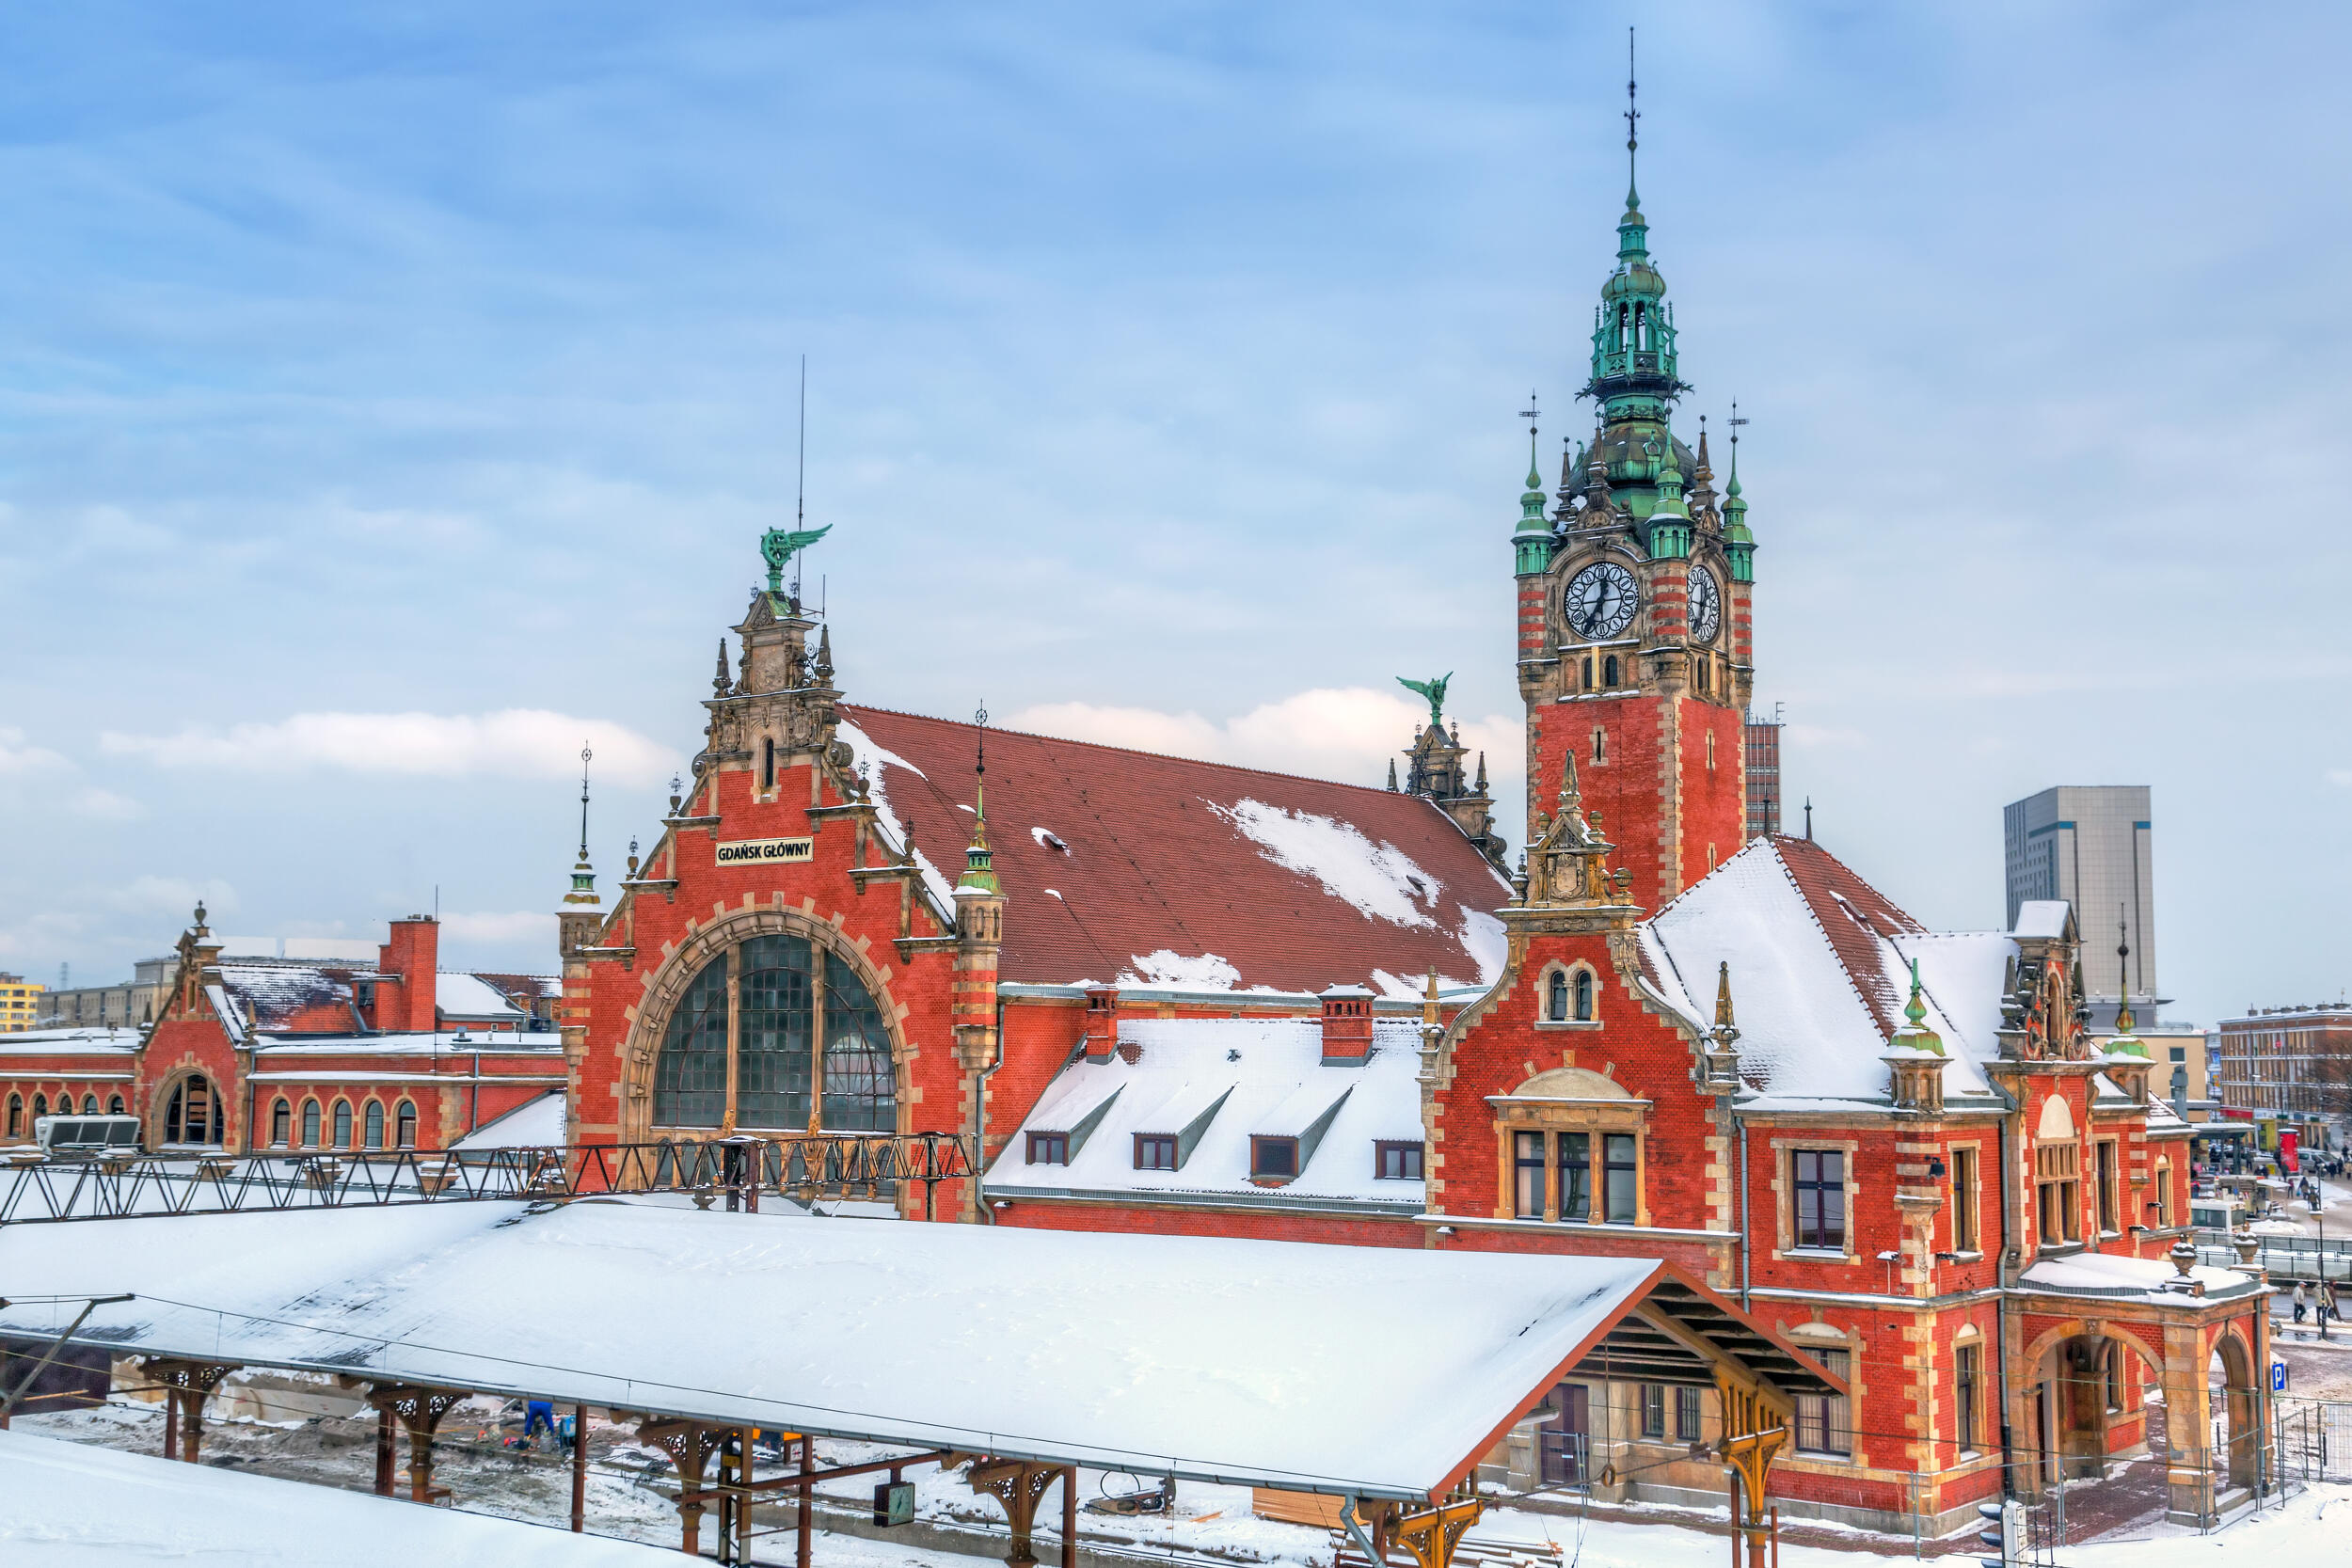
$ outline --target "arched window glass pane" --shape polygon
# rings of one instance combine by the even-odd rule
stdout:
[[[366,1106],[364,1119],[364,1147],[374,1150],[382,1148],[385,1123],[384,1109],[379,1102],[372,1101]]]
[[[813,1000],[813,952],[806,939],[781,935],[753,939],[739,949],[741,994],[741,1055],[738,1071],[738,1126],[753,1129],[800,1131],[809,1126]]]
[[[339,1101],[335,1105],[333,1118],[334,1147],[344,1148],[350,1144],[353,1121],[351,1105],[347,1102]]]
[[[108,1109],[108,1115],[125,1115],[125,1102],[123,1097],[118,1093],[109,1097]]]
[[[48,1103],[45,1092],[36,1092],[32,1103],[32,1114],[36,1120],[48,1115]]]
[[[656,1072],[653,1117],[658,1126],[715,1127],[721,1124],[724,1104],[727,1032],[727,975],[724,957],[712,959],[692,980],[668,1026]]]
[[[1567,983],[1565,974],[1555,971],[1550,977],[1549,991],[1549,1020],[1556,1022],[1565,1022],[1568,1016]]]
[[[288,1142],[291,1130],[291,1108],[287,1101],[280,1099],[275,1101],[272,1108],[270,1139],[273,1144],[282,1146]]]
[[[888,1036],[878,1007],[851,967],[836,954],[826,953],[826,984],[823,1127],[830,1131],[896,1132],[895,1080]]]
[[[320,1108],[316,1100],[305,1100],[302,1110],[302,1142],[305,1147],[317,1147],[320,1133]]]
[[[415,1148],[417,1114],[414,1105],[407,1101],[402,1101],[397,1109],[396,1127],[397,1146],[402,1148]]]
[[[98,1114],[98,1100],[94,1093],[86,1093],[83,1099],[82,1111],[87,1116],[94,1116]]]
[[[1576,979],[1576,1020],[1589,1022],[1594,1017],[1593,976],[1589,971],[1579,971]]]

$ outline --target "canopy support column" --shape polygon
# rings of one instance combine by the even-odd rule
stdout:
[[[691,1556],[699,1554],[699,1528],[703,1506],[703,1482],[712,1456],[720,1448],[727,1429],[687,1420],[643,1420],[638,1427],[640,1438],[663,1451],[670,1459],[679,1479],[680,1491],[677,1505],[681,1519],[682,1551]]]
[[[584,1522],[588,1441],[588,1407],[582,1403],[576,1405],[571,1473],[571,1499],[570,1528],[575,1533],[584,1533]]]
[[[437,1428],[452,1408],[469,1397],[466,1391],[438,1387],[389,1384],[370,1386],[367,1399],[379,1412],[379,1420],[386,1415],[398,1419],[408,1434],[411,1501],[429,1503],[448,1492],[434,1487],[432,1444]],[[385,1495],[392,1494],[389,1469],[389,1428],[379,1426],[378,1486]]]
[[[976,1492],[984,1491],[996,1497],[1006,1512],[1010,1530],[1010,1549],[1005,1558],[1009,1568],[1035,1568],[1037,1561],[1032,1544],[1036,1508],[1047,1489],[1066,1467],[1012,1461],[976,1460],[967,1472],[967,1481]]]
[[[1738,1488],[1736,1522],[1747,1544],[1747,1568],[1769,1568],[1769,1559],[1777,1550],[1775,1517],[1765,1498],[1772,1464],[1788,1440],[1789,1411],[1757,1386],[1735,1375],[1727,1366],[1718,1365],[1715,1375],[1723,1414],[1723,1456]]]
[[[163,1388],[167,1405],[165,1457],[191,1463],[199,1462],[204,1405],[219,1383],[236,1367],[232,1364],[151,1357],[143,1368]]]

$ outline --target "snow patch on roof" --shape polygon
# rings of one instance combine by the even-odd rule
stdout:
[[[485,1123],[450,1146],[455,1150],[529,1148],[560,1148],[565,1144],[565,1095],[561,1090],[548,1092]]]
[[[1507,958],[1507,935],[1502,921],[1493,913],[1461,905],[1462,924],[1457,932],[1458,941],[1478,967],[1476,981],[1480,986],[1491,986],[1501,974]]]
[[[245,1026],[258,1030],[272,1028],[307,1009],[352,1002],[351,987],[312,965],[293,963],[253,964],[223,964],[219,970],[226,991],[245,1010]]]
[[[1304,811],[1295,812],[1246,797],[1229,807],[1204,800],[1213,812],[1260,847],[1260,854],[1279,866],[1313,878],[1331,895],[1349,903],[1366,916],[1402,927],[1430,927],[1441,883],[1392,845],[1375,845],[1352,824]]]
[[[1214,953],[1188,958],[1165,948],[1150,954],[1134,956],[1112,982],[1120,988],[1153,986],[1213,991],[1233,990],[1241,978],[1237,968]]]
[[[436,979],[436,1006],[441,1018],[453,1020],[509,1022],[518,1021],[524,1016],[503,994],[472,973],[439,972]]]
[[[1067,843],[1049,830],[1041,826],[1033,826],[1030,831],[1032,837],[1041,847],[1065,854],[1072,852]]]
[[[2021,902],[2012,933],[2015,937],[2053,939],[2062,938],[2070,906],[2065,900],[2026,900]]]
[[[867,765],[865,779],[868,798],[889,842],[902,850],[909,841],[907,831],[891,805],[884,777],[885,767],[902,768],[918,778],[929,778],[922,769],[871,739],[858,725],[845,719],[837,723],[835,737],[850,745],[857,760]],[[953,909],[953,888],[949,880],[918,847],[914,857],[927,891],[940,909]]]

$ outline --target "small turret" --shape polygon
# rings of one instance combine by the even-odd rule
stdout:
[[[1891,1069],[1891,1097],[1897,1109],[1922,1115],[1940,1115],[1944,1107],[1942,1075],[1949,1061],[1939,1035],[1925,1024],[1927,1010],[1917,960],[1911,959],[1911,992],[1904,1010],[1905,1024],[1894,1031],[1883,1059]]]
[[[1754,537],[1745,520],[1748,507],[1743,498],[1737,468],[1737,433],[1735,429],[1730,466],[1722,510],[1724,545],[1733,581],[1750,583],[1754,581],[1753,558],[1755,546]]]
[[[985,710],[983,706],[977,716],[975,820],[964,868],[954,891],[957,949],[952,1005],[955,1054],[959,1067],[967,1074],[979,1074],[998,1062],[997,980],[1005,901],[985,832]]]
[[[1520,499],[1522,515],[1512,537],[1516,574],[1523,577],[1543,572],[1550,562],[1552,528],[1545,514],[1547,499],[1542,487],[1536,441],[1538,432],[1531,425],[1531,460],[1524,491]]]
[[[564,895],[559,912],[559,954],[566,958],[581,948],[594,945],[604,921],[588,847],[589,766],[594,753],[583,745],[580,805],[580,834],[577,860],[571,874],[571,889]],[[721,646],[722,670],[725,659],[723,640]]]
[[[1693,529],[1683,497],[1683,477],[1679,469],[1671,430],[1661,432],[1658,449],[1656,481],[1659,496],[1647,521],[1649,555],[1654,559],[1686,559],[1691,555]]]

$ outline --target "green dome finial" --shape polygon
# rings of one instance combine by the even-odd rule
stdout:
[[[1890,1045],[1938,1057],[1947,1054],[1940,1036],[1925,1025],[1927,1012],[1917,958],[1910,959],[1911,987],[1909,999],[1903,1010],[1906,1024],[1895,1032]]]

